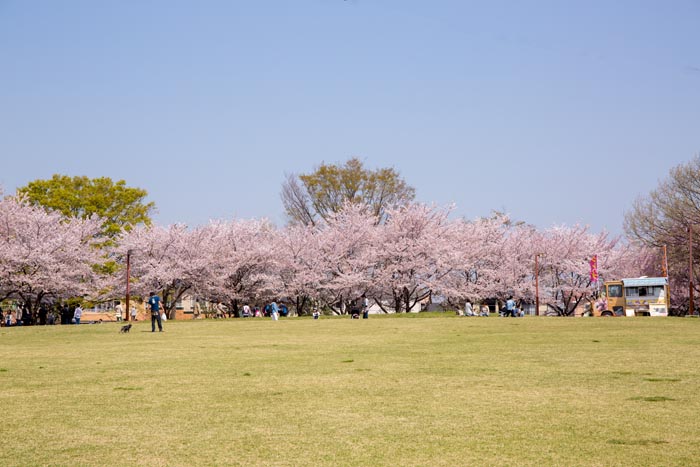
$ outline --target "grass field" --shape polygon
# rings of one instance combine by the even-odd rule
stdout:
[[[700,464],[699,403],[700,320],[675,318],[462,318],[446,314],[422,314],[409,316],[373,317],[369,320],[293,318],[276,322],[260,319],[165,323],[166,333],[150,333],[150,323],[137,322],[130,334],[118,334],[119,324],[0,329],[0,466],[626,466],[691,466]]]

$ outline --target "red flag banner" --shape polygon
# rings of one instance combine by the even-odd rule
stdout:
[[[590,269],[590,281],[594,283],[599,281],[598,280],[598,262],[597,255],[594,255],[592,259],[589,261]]]

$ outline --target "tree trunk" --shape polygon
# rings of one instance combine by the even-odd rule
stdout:
[[[187,286],[181,288],[173,287],[165,288],[163,291],[162,301],[163,303],[163,308],[168,319],[173,320],[175,319],[176,309],[176,304],[180,299],[185,292],[191,288]]]
[[[402,305],[402,298],[400,292],[397,293],[397,291],[392,291],[394,302],[395,313],[401,313]]]
[[[298,295],[296,296],[295,305],[296,311],[298,316],[301,316],[305,314],[304,309],[307,302],[308,298],[306,295]]]
[[[404,299],[406,313],[408,313],[411,311],[410,296],[411,294],[407,287],[403,287],[403,301]]]
[[[379,306],[383,313],[388,314],[388,312],[384,305],[382,301],[381,301],[375,297],[372,297],[372,298],[377,305]]]

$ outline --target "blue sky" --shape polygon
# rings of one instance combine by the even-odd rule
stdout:
[[[440,205],[455,203],[455,215],[473,218],[498,210],[541,227],[579,223],[621,234],[623,215],[636,197],[652,191],[673,167],[700,154],[700,2],[694,0],[640,1],[430,1],[418,0],[178,1],[0,0],[0,182],[7,194],[37,178],[50,178],[52,174],[107,176],[147,190],[158,208],[156,223],[200,225],[210,219],[267,217],[281,226],[286,221],[278,192],[286,173],[308,172],[321,162],[342,162],[355,155],[370,168],[393,166],[417,192],[417,200]]]

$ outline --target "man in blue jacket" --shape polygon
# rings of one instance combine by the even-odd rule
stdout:
[[[159,329],[159,333],[163,331],[162,322],[160,312],[160,297],[153,292],[149,294],[148,304],[150,308],[151,314],[152,328],[152,332],[155,332],[156,321]]]

